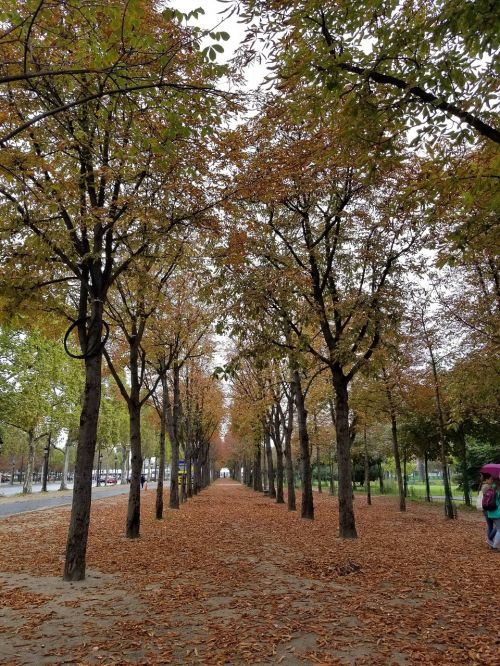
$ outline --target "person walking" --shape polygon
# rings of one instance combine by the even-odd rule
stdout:
[[[491,487],[493,487],[495,491],[496,507],[490,510],[486,509],[486,515],[487,519],[492,520],[495,531],[491,539],[488,540],[488,544],[494,549],[500,550],[500,478],[495,478]]]
[[[482,498],[484,497],[484,493],[494,485],[494,480],[491,474],[484,472],[481,475],[480,490],[479,495],[480,507],[483,511],[486,523],[486,537],[487,543],[491,544],[492,543],[496,533],[496,529],[494,523],[494,519],[488,517],[488,513],[487,510],[482,508]]]
[[[141,486],[141,490],[142,488],[143,490],[146,479],[146,478],[144,474],[141,474],[140,480]]]

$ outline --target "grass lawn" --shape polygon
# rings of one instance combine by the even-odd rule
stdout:
[[[425,500],[426,494],[425,482],[408,483],[408,499],[421,500]],[[432,500],[439,503],[443,501],[444,497],[444,487],[442,482],[435,482],[430,484],[430,493]],[[384,491],[383,495],[389,496],[398,494],[397,484],[393,480],[384,482]],[[463,502],[463,491],[457,484],[452,484],[452,494],[455,502],[465,506]],[[378,481],[371,481],[371,494],[376,497],[381,495]],[[358,484],[354,491],[356,495],[365,495],[366,492],[364,488]],[[322,488],[323,492],[329,493],[329,481],[322,481]],[[476,493],[471,491],[473,506],[475,503]],[[318,484],[314,480],[313,487],[314,491],[318,489]]]

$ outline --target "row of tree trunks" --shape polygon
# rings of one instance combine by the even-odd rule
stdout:
[[[386,394],[389,407],[389,411],[391,423],[391,431],[393,455],[395,463],[395,469],[398,487],[399,499],[399,509],[402,513],[406,511],[406,496],[402,471],[397,431],[396,408],[388,375],[384,367],[382,370]]]
[[[281,419],[282,411],[280,403],[275,403],[271,411],[271,435],[276,451],[276,502],[280,504],[284,503],[284,453],[282,443],[282,417]]]

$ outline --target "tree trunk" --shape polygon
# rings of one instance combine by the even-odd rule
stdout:
[[[396,411],[388,377],[385,368],[383,368],[383,376],[390,414],[393,455],[395,463],[395,468],[398,487],[399,499],[399,509],[402,513],[406,511],[406,498],[402,472],[399,447],[397,433]]]
[[[68,430],[66,441],[66,447],[65,445],[64,455],[63,470],[61,482],[59,490],[63,491],[68,489],[67,484],[68,471],[69,461],[69,456],[71,444],[71,432]]]
[[[262,481],[262,477],[261,454],[261,449],[260,442],[256,442],[254,449],[253,474],[253,487],[254,491],[263,492]]]
[[[130,387],[130,396],[128,401],[131,459],[131,472],[128,507],[126,525],[126,537],[133,539],[140,537],[140,529],[141,477],[143,462],[141,440],[141,412],[139,366],[139,349],[140,337],[136,334],[131,338],[129,355]],[[132,330],[136,333],[135,326]]]
[[[320,454],[319,449],[319,445],[317,445],[316,448],[317,471],[318,483],[318,493],[322,493],[321,473]]]
[[[174,364],[173,371],[173,406],[168,408],[167,413],[169,417],[168,421],[170,442],[171,442],[171,473],[170,486],[169,509],[179,509],[179,487],[178,483],[179,463],[178,418],[179,420],[180,396],[180,368],[178,364]]]
[[[208,460],[207,461],[203,467],[202,472],[202,480],[203,488],[205,488],[209,486],[211,482],[211,468],[209,463]]]
[[[428,342],[428,348],[430,356],[434,382],[435,395],[438,418],[440,437],[440,448],[445,496],[445,516],[449,519],[453,519],[457,517],[454,509],[451,488],[449,480],[447,458],[447,445],[446,436],[439,384],[437,372],[437,365],[434,356],[432,345]]]
[[[343,538],[357,538],[353,505],[352,480],[351,443],[349,429],[349,408],[347,382],[340,372],[332,372],[333,384],[335,391],[335,420],[337,447],[338,481],[339,513],[339,535]]]
[[[167,384],[166,371],[161,367],[162,401],[161,405],[160,422],[159,451],[159,466],[157,478],[157,487],[155,513],[157,521],[163,519],[163,509],[164,503],[163,499],[165,468],[166,446],[167,410],[168,400],[166,382]]]
[[[378,464],[378,466],[379,488],[381,494],[385,494],[383,493],[385,492],[384,487],[383,470],[381,461],[379,459]]]
[[[403,446],[403,476],[404,490],[405,498],[408,497],[408,485],[407,464],[407,453],[406,446]]]
[[[135,397],[130,399],[128,407],[129,411],[130,437],[131,459],[131,471],[129,495],[126,525],[126,537],[132,539],[140,537],[140,498],[141,486],[140,479],[142,471],[142,463],[140,421],[140,405],[138,399]]]
[[[428,454],[426,450],[424,453],[424,473],[425,477],[426,495],[426,501],[431,503],[430,485],[428,469]]]
[[[365,422],[364,427],[364,471],[367,502],[368,506],[372,504],[371,495],[370,474],[369,457],[368,453],[367,436],[367,428]]]
[[[28,431],[28,447],[27,464],[25,477],[23,487],[23,494],[32,494],[32,484],[34,467],[35,449],[35,439],[33,431]]]
[[[309,436],[307,426],[307,411],[305,407],[304,395],[302,391],[301,379],[298,370],[294,370],[293,374],[294,380],[294,394],[297,411],[300,452],[300,460],[302,491],[301,517],[307,519],[314,519],[314,511],[312,487],[312,476],[310,459]]]
[[[283,490],[284,478],[283,448],[282,443],[282,432],[284,424],[282,421],[283,417],[283,413],[279,404],[275,404],[271,413],[272,423],[272,436],[276,452],[276,503],[280,504],[284,503],[284,494]]]
[[[271,439],[268,427],[266,427],[264,438],[265,450],[267,458],[267,474],[268,480],[269,498],[276,498],[276,491],[274,478],[275,476],[271,444]]]
[[[287,397],[287,422],[285,428],[284,450],[285,456],[286,473],[287,483],[287,507],[289,511],[296,511],[295,479],[292,454],[291,442],[293,427],[293,408],[294,404],[293,387],[293,383],[290,383],[290,391]]]
[[[252,474],[251,465],[247,458],[244,461],[244,469],[243,467],[244,475],[243,480],[245,484],[249,487],[252,487]]]
[[[332,453],[330,458],[329,465],[329,494],[332,496],[336,495],[335,494],[334,470],[334,463]]]
[[[75,468],[72,506],[70,522],[67,540],[65,564],[63,578],[67,581],[76,581],[85,579],[86,553],[91,506],[92,473],[96,442],[101,393],[102,351],[95,355],[85,360],[85,385],[80,422]],[[102,323],[102,302],[101,309],[93,320],[93,327],[97,327],[97,332],[94,336],[89,333],[90,345],[96,345],[93,341],[101,339]],[[94,311],[98,310],[97,303],[94,303]]]
[[[186,499],[193,497],[192,478],[192,474],[193,464],[191,456],[191,452],[192,448],[190,444],[188,448],[186,444],[185,462],[186,478]]]
[[[262,479],[262,483],[263,491],[268,493],[267,480],[267,472],[266,470],[267,466],[266,462],[267,454],[266,449],[265,438],[263,442],[262,452],[261,473]]]
[[[458,429],[457,434],[459,441],[459,449],[462,466],[462,480],[464,496],[464,501],[465,505],[470,507],[472,505],[470,492],[467,457],[467,448],[463,424]]]
[[[276,462],[276,503],[280,504],[284,504],[284,472],[283,449],[280,442],[280,446],[276,448],[277,459]]]

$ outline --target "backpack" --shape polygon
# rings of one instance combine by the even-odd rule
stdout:
[[[483,510],[488,511],[494,511],[497,509],[496,488],[491,486],[486,489],[483,492],[482,506]]]

